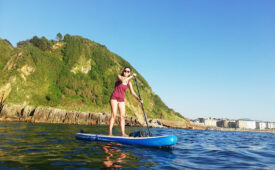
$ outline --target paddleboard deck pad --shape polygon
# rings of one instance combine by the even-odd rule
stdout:
[[[158,147],[167,146],[171,146],[176,144],[177,142],[177,137],[172,135],[170,136],[164,136],[146,137],[130,137],[114,136],[102,135],[83,133],[77,133],[76,135],[76,139],[82,140],[93,141],[113,142],[115,142],[123,144],[137,145],[150,146]]]

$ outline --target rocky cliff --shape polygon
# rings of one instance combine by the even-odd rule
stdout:
[[[108,125],[108,120],[109,122],[110,115],[106,113],[90,113],[74,111],[68,111],[60,109],[50,108],[36,107],[20,105],[4,105],[0,113],[0,121],[20,121],[25,122],[42,123],[46,123],[69,124],[74,124],[97,125]],[[126,125],[131,126],[142,126],[142,125],[136,118],[132,117],[126,117]],[[119,124],[119,117],[117,117],[116,122],[116,124]]]
[[[0,121],[18,121],[22,122],[43,123],[69,124],[97,125],[109,125],[110,113],[93,113],[74,111],[68,111],[60,109],[52,108],[35,107],[26,105],[22,105],[3,105],[0,109]],[[148,121],[149,127],[158,128],[186,128],[190,129],[189,124],[182,121],[173,121],[158,119],[149,119]],[[136,117],[130,116],[126,116],[125,124],[128,126],[145,127],[146,125],[144,121],[139,121]],[[118,115],[115,122],[115,125],[119,125],[120,119]]]

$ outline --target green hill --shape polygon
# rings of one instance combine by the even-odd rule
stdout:
[[[20,104],[24,103],[35,106],[48,106],[70,110],[97,112],[110,112],[109,100],[116,80],[116,75],[120,73],[125,66],[130,66],[132,72],[136,72],[138,81],[146,112],[149,118],[157,118],[171,120],[184,120],[184,118],[178,113],[166,106],[159,96],[153,93],[151,88],[144,78],[124,59],[108,50],[105,46],[79,36],[72,36],[68,34],[58,41],[48,40],[44,37],[40,38],[36,36],[29,40],[18,42],[17,47],[13,47],[8,40],[0,39],[0,85],[2,96],[1,100],[11,104]],[[127,103],[126,106],[127,115],[141,117],[142,111],[139,104],[130,94],[127,89],[126,98]],[[131,82],[135,86],[134,81]]]

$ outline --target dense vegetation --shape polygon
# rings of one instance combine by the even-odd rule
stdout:
[[[59,33],[57,36],[58,41],[52,40],[48,40],[44,37],[40,38],[36,36],[29,40],[18,42],[16,48],[11,45],[7,40],[0,39],[0,76],[1,74],[0,87],[8,83],[12,83],[12,89],[6,101],[8,103],[21,103],[25,102],[30,105],[39,106],[48,106],[73,110],[97,112],[110,112],[109,101],[117,76],[125,66],[129,66],[132,70],[138,74],[138,81],[146,112],[148,117],[175,120],[183,120],[183,116],[166,106],[159,96],[153,93],[151,88],[146,81],[129,63],[119,56],[109,51],[105,46],[79,36],[72,36],[67,33],[64,37]],[[138,115],[142,114],[139,103],[130,95],[129,89],[126,94],[126,107],[128,115]],[[131,84],[135,85],[134,80]]]

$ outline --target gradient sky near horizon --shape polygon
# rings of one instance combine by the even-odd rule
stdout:
[[[275,122],[275,0],[269,0],[223,0],[198,0],[194,1],[190,0],[118,0],[114,1],[104,0],[79,1],[75,0],[49,0],[45,1],[39,0],[0,0],[0,38],[9,40],[15,47],[18,41],[29,39],[36,35],[40,37],[44,36],[49,39],[55,39],[57,33],[79,35],[105,45],[110,50],[130,62],[148,82],[155,93],[159,95],[168,106],[188,118],[208,117],[237,119],[242,118]]]

